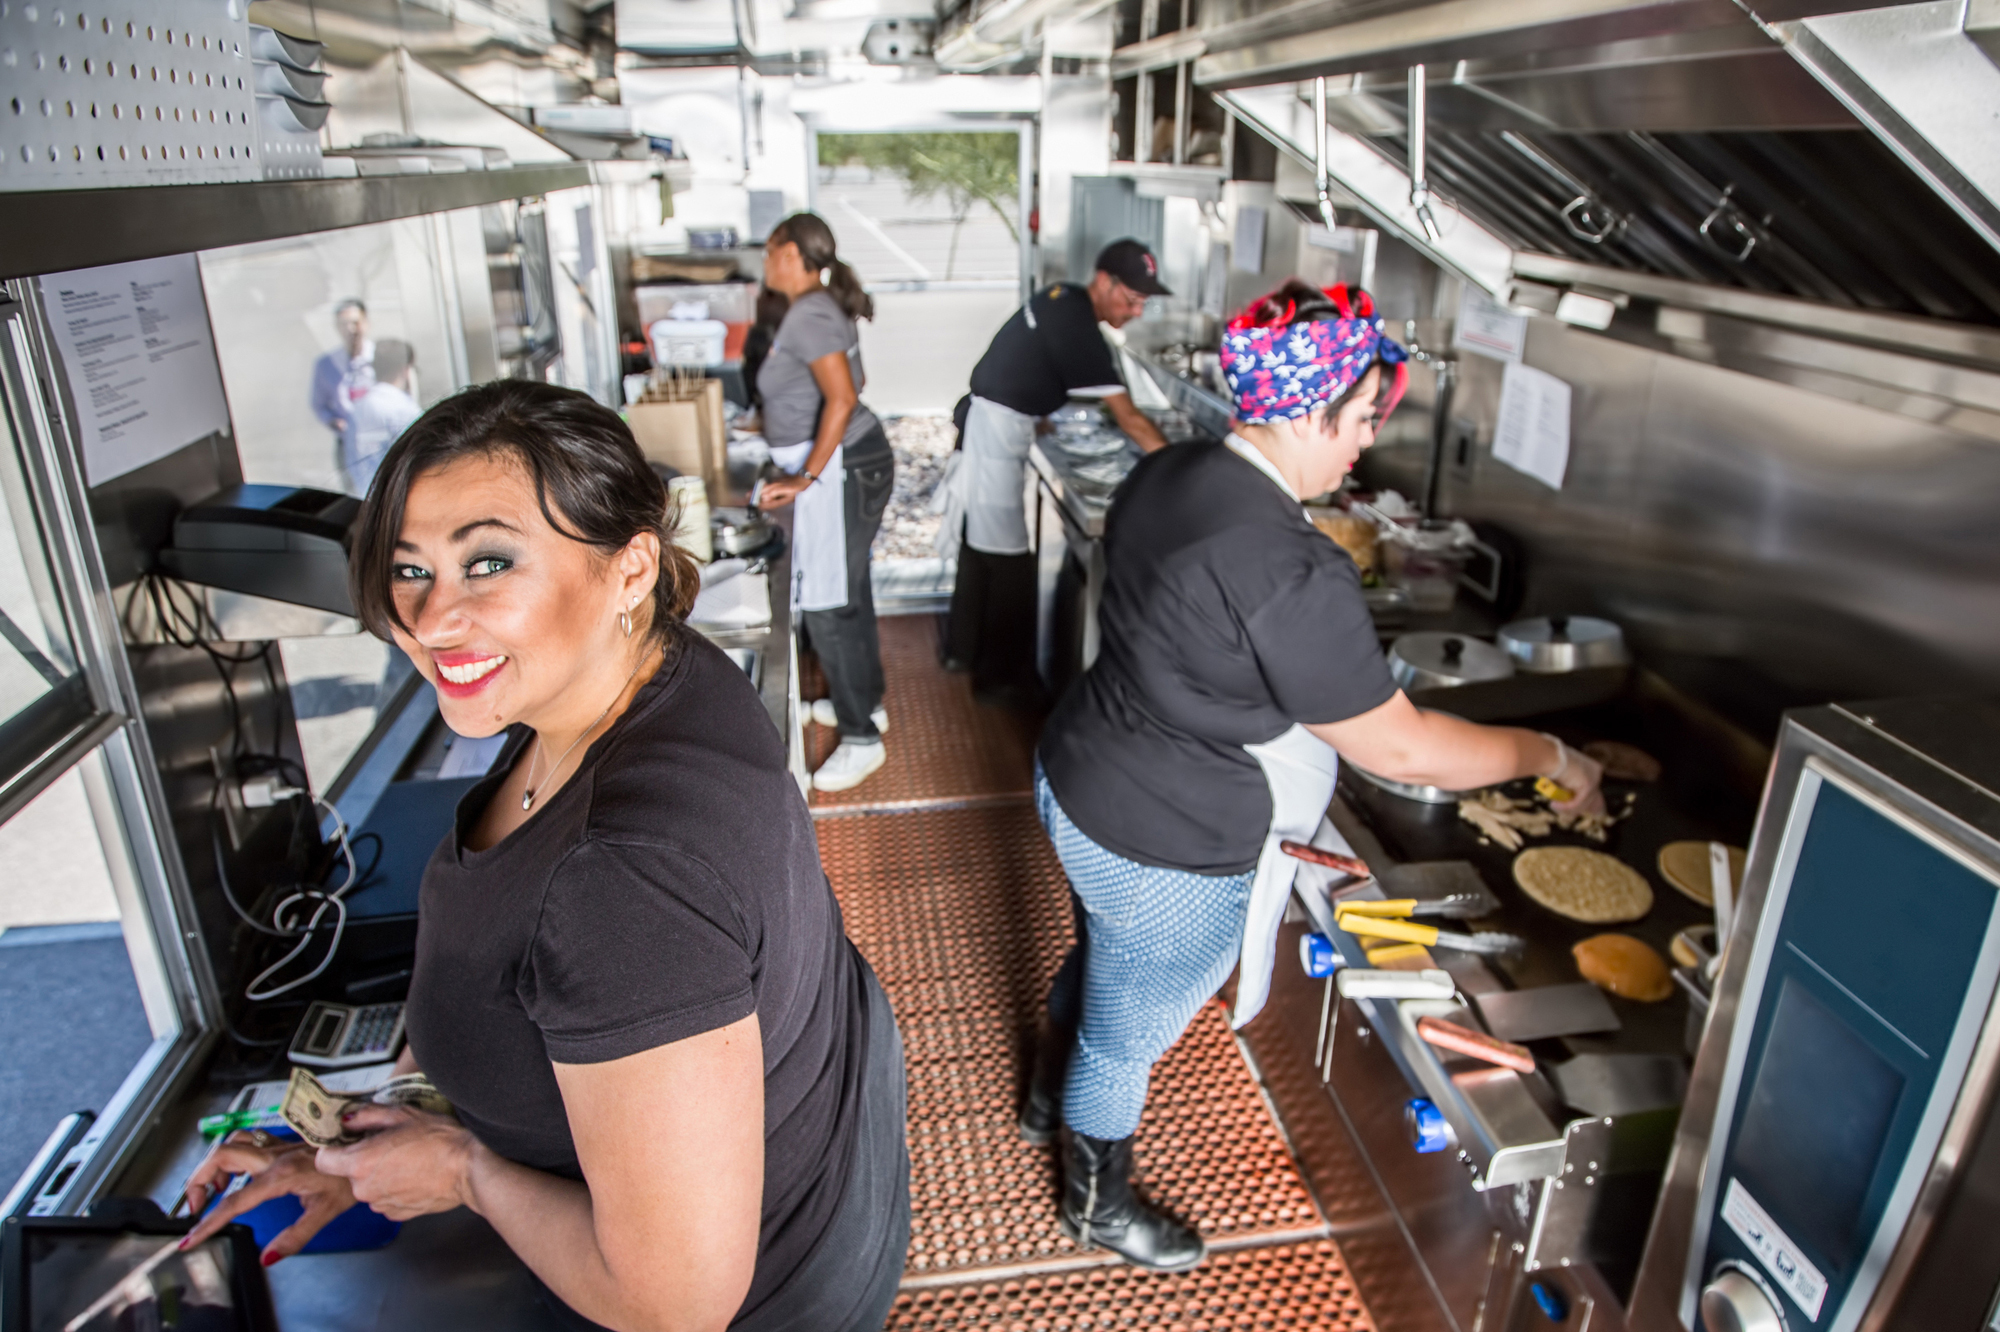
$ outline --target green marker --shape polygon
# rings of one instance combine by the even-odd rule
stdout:
[[[275,1107],[258,1109],[245,1109],[221,1113],[204,1117],[198,1123],[199,1130],[204,1138],[218,1138],[239,1129],[266,1127],[277,1120],[277,1111]]]

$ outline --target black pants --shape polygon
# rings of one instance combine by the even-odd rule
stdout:
[[[1043,692],[1036,665],[1037,625],[1036,557],[1031,553],[1003,555],[990,554],[961,543],[945,635],[945,657],[971,670],[975,694],[985,701],[1033,706],[1041,701]]]
[[[802,612],[804,638],[817,654],[827,679],[842,738],[873,742],[881,737],[870,715],[881,706],[885,688],[878,629],[872,597],[870,551],[892,491],[895,462],[884,433],[878,425],[855,443],[860,458],[848,457],[843,499],[848,602],[840,609]]]
[[[906,1076],[903,1044],[893,1011],[871,967],[855,953],[867,1009],[868,1046],[859,1111],[856,1147],[845,1196],[828,1232],[791,1280],[758,1308],[732,1322],[733,1332],[879,1332],[890,1313],[903,1275],[911,1228]],[[601,1326],[576,1313],[536,1278],[538,1296],[562,1327],[577,1332],[604,1332]]]

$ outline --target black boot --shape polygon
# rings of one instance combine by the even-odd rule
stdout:
[[[1022,1139],[1029,1144],[1042,1146],[1054,1141],[1061,1124],[1061,1102],[1069,1057],[1075,1041],[1074,1033],[1052,1033],[1045,1030],[1038,1034],[1027,1095],[1018,1121]]]
[[[1205,1258],[1206,1246],[1199,1234],[1143,1204],[1131,1189],[1133,1139],[1103,1140],[1072,1131],[1066,1136],[1063,1193],[1060,1209],[1060,1228],[1083,1248],[1101,1247],[1112,1251],[1136,1266],[1163,1271],[1179,1271],[1194,1267]]]

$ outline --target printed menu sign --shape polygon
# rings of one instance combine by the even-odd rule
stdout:
[[[1495,458],[1558,490],[1562,486],[1570,450],[1571,388],[1567,383],[1545,372],[1517,363],[1505,365],[1492,452]]]
[[[86,481],[94,486],[135,469],[228,426],[229,418],[196,258],[182,255],[41,276],[40,281],[46,314],[63,365],[81,435]]]

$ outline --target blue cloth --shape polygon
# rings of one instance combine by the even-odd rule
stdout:
[[[1102,848],[1069,822],[1037,764],[1035,788],[1038,811],[1074,891],[1078,939],[1051,986],[1047,1007],[1053,1030],[1078,1032],[1064,1087],[1063,1117],[1073,1130],[1099,1139],[1120,1139],[1136,1133],[1143,1112],[1152,1065],[1175,1043],[1201,1006],[1216,993],[1238,960],[1254,872],[1214,876],[1144,865]]]

